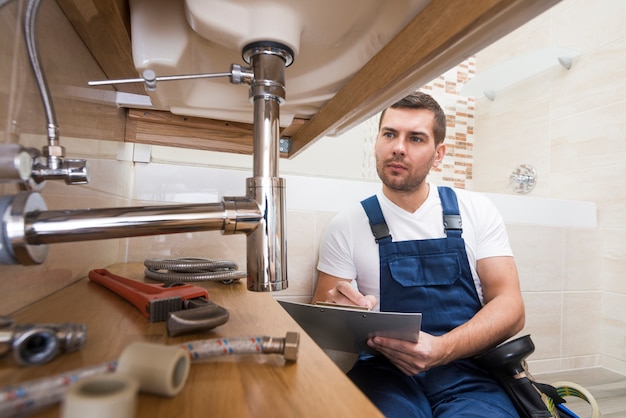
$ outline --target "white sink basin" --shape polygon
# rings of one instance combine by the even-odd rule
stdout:
[[[135,66],[140,74],[147,69],[153,69],[157,76],[222,72],[228,72],[231,64],[245,64],[241,56],[243,47],[254,41],[274,41],[288,46],[294,53],[294,63],[286,69],[286,102],[281,108],[281,126],[288,126],[294,116],[310,118],[373,56],[384,46],[416,15],[428,4],[429,0],[272,0],[130,0],[133,55]],[[227,78],[159,82],[156,91],[149,93],[154,107],[177,114],[252,123],[252,105],[248,99],[248,86],[232,85]]]

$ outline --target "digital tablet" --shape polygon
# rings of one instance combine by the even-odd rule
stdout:
[[[321,348],[360,354],[377,354],[377,352],[369,347],[365,341],[374,336],[380,336],[417,342],[421,326],[422,314],[416,313],[378,312],[361,309],[357,307],[347,307],[330,304],[315,305],[278,300],[280,304],[290,315]]]

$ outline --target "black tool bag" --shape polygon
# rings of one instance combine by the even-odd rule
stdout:
[[[527,372],[525,366],[525,359],[534,351],[535,347],[529,334],[517,339],[504,343],[487,352],[475,357],[475,361],[493,375],[509,395],[521,418],[559,418],[568,416],[557,410],[556,405],[566,402],[552,385],[535,382]]]
[[[502,377],[498,379],[500,383],[506,390],[514,404],[521,418],[543,418],[566,417],[561,412],[556,409],[556,405],[566,401],[559,395],[556,389],[550,385],[536,382],[525,376],[516,379],[511,377],[507,378]],[[553,405],[551,409],[549,405]]]

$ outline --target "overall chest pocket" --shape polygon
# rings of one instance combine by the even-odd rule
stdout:
[[[461,277],[461,265],[458,254],[454,253],[441,253],[439,254],[431,254],[420,256],[413,256],[391,261],[388,264],[393,280],[404,287],[425,286],[446,286],[452,284]]]

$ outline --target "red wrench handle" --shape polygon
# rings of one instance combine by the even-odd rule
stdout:
[[[165,287],[165,284],[149,284],[116,275],[105,269],[96,269],[90,271],[88,275],[89,279],[104,286],[125,299],[137,307],[144,316],[148,318],[152,322],[165,320],[167,312],[162,312],[163,306],[167,306],[167,311],[171,312],[184,309],[183,302],[185,300],[199,298],[203,297],[208,299],[208,292],[202,287],[186,284],[169,287]]]

